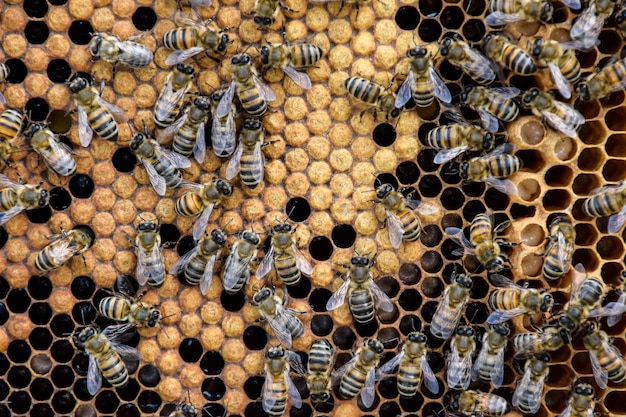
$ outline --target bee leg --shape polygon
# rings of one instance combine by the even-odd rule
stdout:
[[[126,233],[126,237],[129,242],[129,244],[133,247],[137,247],[135,240],[132,239],[131,236]]]

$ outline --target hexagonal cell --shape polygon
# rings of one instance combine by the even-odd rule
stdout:
[[[555,189],[547,191],[543,199],[543,205],[547,210],[552,211],[558,211],[566,209],[570,206],[571,199],[571,195],[568,190]]]
[[[570,138],[563,136],[559,137],[554,146],[554,153],[557,158],[562,161],[568,161],[575,157],[577,153],[578,149],[577,141],[575,141]]]
[[[598,253],[603,260],[610,260],[619,259],[623,257],[624,253],[624,247],[621,238],[614,236],[605,236],[600,239],[596,245],[596,249]]]
[[[602,106],[606,109],[619,106],[623,104],[625,96],[624,91],[618,90],[611,93],[602,99]]]
[[[417,9],[414,6],[407,5],[399,7],[395,15],[395,22],[401,29],[409,31],[415,30],[420,22],[420,15]]]
[[[626,134],[616,133],[610,135],[605,144],[605,150],[609,156],[618,157],[626,157]]]
[[[573,182],[572,191],[576,194],[582,196],[588,196],[591,192],[599,187],[601,183],[597,175],[593,174],[578,174]]]
[[[598,256],[594,251],[587,249],[576,249],[573,255],[572,261],[572,265],[575,265],[579,263],[583,264],[587,270],[593,270],[597,269],[599,264],[600,260]]]
[[[626,161],[615,159],[609,159],[604,165],[602,169],[602,174],[605,179],[609,182],[618,182],[624,180],[624,174],[626,171]]]
[[[531,254],[523,258],[521,262],[522,271],[524,276],[532,277],[539,276],[541,273],[544,261],[543,257],[535,254]]]
[[[576,109],[586,118],[584,119],[590,120],[596,118],[600,114],[601,108],[600,104],[597,100],[595,101],[585,102],[585,105],[579,105]]]
[[[545,166],[545,161],[541,152],[534,150],[519,150],[514,154],[523,161],[523,170],[526,172],[538,172]]]
[[[547,185],[554,187],[564,187],[570,185],[572,181],[574,174],[572,168],[568,166],[564,165],[558,165],[552,167],[547,170],[544,176],[545,181]]]
[[[612,131],[626,131],[626,108],[620,107],[609,110],[606,114],[604,119],[607,127]]]
[[[576,237],[575,243],[579,246],[587,246],[591,245],[595,243],[598,237],[598,233],[596,228],[592,225],[588,223],[578,223],[575,225]]]
[[[587,148],[582,150],[578,159],[578,167],[583,171],[594,172],[598,170],[603,164],[606,158],[602,149],[598,148]]]
[[[567,403],[567,399],[569,395],[569,389],[565,390],[553,390],[546,391],[544,400],[547,408],[553,413],[558,415],[562,412]]]
[[[590,145],[597,145],[603,143],[608,135],[607,129],[605,125],[602,121],[594,120],[588,120],[581,128],[579,132],[579,137],[583,143]],[[608,114],[605,120],[607,120],[607,126],[608,124]],[[624,117],[623,115],[620,117]],[[614,120],[611,121],[615,122]]]
[[[541,192],[541,187],[535,179],[529,178],[518,183],[518,192],[520,197],[525,201],[533,201],[538,198]]]
[[[587,51],[582,51],[576,50],[576,56],[582,68],[595,68],[598,54],[596,49],[594,48]]]
[[[530,224],[525,227],[520,233],[521,240],[524,245],[531,246],[538,246],[544,243],[545,235],[544,230],[541,226],[534,224]]]
[[[520,131],[521,135],[521,139],[526,143],[530,145],[536,145],[542,141],[545,135],[545,128],[543,124],[539,122],[534,120],[530,120],[522,126]]]

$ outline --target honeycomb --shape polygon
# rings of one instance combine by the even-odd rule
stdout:
[[[503,236],[519,244],[509,251],[515,278],[527,277],[532,287],[543,287],[541,251],[555,213],[571,212],[577,233],[573,264],[583,263],[590,274],[600,275],[607,286],[617,285],[624,258],[624,235],[607,235],[607,218],[591,219],[581,211],[582,201],[594,188],[623,179],[626,172],[624,91],[619,91],[602,100],[575,104],[587,121],[575,140],[556,133],[527,112],[505,129],[525,167],[513,177],[521,194],[510,198],[480,183],[463,183],[458,175],[458,163],[433,164],[434,151],[423,146],[426,133],[439,124],[443,110],[437,102],[429,108],[405,111],[395,123],[363,116],[342,85],[353,74],[388,84],[396,73],[406,73],[405,52],[417,43],[437,42],[457,32],[468,42],[479,42],[491,29],[482,22],[488,11],[486,1],[376,0],[361,5],[287,0],[271,30],[260,31],[253,21],[254,0],[213,0],[212,6],[198,8],[203,20],[211,17],[234,38],[226,57],[265,40],[280,42],[283,25],[290,40],[312,42],[324,48],[325,58],[308,72],[314,87],[304,92],[278,70],[265,74],[278,99],[262,120],[270,145],[263,149],[267,159],[264,185],[248,190],[236,183],[234,195],[212,213],[210,224],[234,233],[245,228],[268,231],[278,218],[288,218],[297,225],[297,242],[314,259],[314,272],[290,292],[289,307],[309,312],[301,316],[307,330],[304,337],[295,339],[293,350],[306,353],[315,338],[328,338],[338,350],[337,367],[349,359],[363,337],[377,336],[385,345],[384,361],[390,360],[407,334],[429,323],[445,286],[462,259],[452,253],[457,246],[444,234],[445,227],[465,227],[479,213],[492,208],[498,223],[508,218],[513,223]],[[169,52],[161,44],[162,34],[175,27],[176,0],[80,0],[7,0],[1,6],[1,56],[12,72],[2,89],[9,106],[24,108],[32,121],[46,120],[74,149],[79,174],[65,179],[48,170],[35,153],[22,148],[11,155],[11,165],[2,172],[30,183],[42,182],[51,191],[50,208],[20,214],[0,228],[0,416],[111,415],[122,417],[169,414],[179,402],[190,400],[207,416],[238,415],[249,417],[265,415],[259,401],[265,350],[274,342],[249,301],[254,285],[231,297],[222,292],[220,279],[215,279],[207,295],[169,275],[161,288],[150,288],[142,300],[157,304],[165,317],[160,327],[140,330],[127,344],[138,347],[143,357],[125,388],[113,390],[107,382],[94,398],[86,391],[87,356],[72,345],[69,335],[79,327],[98,319],[92,300],[100,289],[112,288],[118,274],[134,274],[135,254],[125,235],[133,235],[137,214],[153,213],[160,221],[162,239],[173,244],[164,250],[166,269],[192,247],[190,218],[177,218],[173,209],[179,190],[157,198],[142,167],[135,166],[128,145],[135,128],[121,124],[119,144],[95,139],[87,149],[79,145],[72,98],[64,82],[74,73],[106,81],[103,97],[126,111],[135,125],[153,129],[151,110],[169,69],[163,63]],[[354,251],[375,255],[377,283],[397,305],[392,313],[379,314],[376,328],[354,328],[347,306],[327,313],[324,304],[340,283],[334,264],[347,264]],[[373,188],[382,182],[404,187],[440,207],[440,217],[424,224],[422,239],[393,250],[371,202]],[[293,376],[305,400],[301,409],[289,408],[290,416],[332,415],[429,416],[442,413],[445,389],[436,395],[423,390],[411,401],[398,397],[394,376],[378,381],[376,401],[370,410],[356,400],[334,399],[334,404],[313,409],[303,376]],[[595,386],[585,347],[577,340],[553,353],[539,417],[556,416],[565,408],[571,384],[578,378]],[[153,65],[137,70],[92,60],[86,45],[95,31],[117,34],[122,39],[147,31],[140,41],[156,54]],[[92,249],[44,277],[33,268],[34,256],[48,243],[47,236],[80,224],[90,226],[97,236]],[[563,40],[576,13],[557,2],[553,25],[513,24],[507,31],[523,45],[534,35]],[[610,18],[593,50],[576,53],[586,75],[623,50],[623,39]],[[207,94],[230,77],[228,58],[221,63],[200,55],[190,61],[197,71],[196,91]],[[487,298],[492,288],[484,272],[477,273],[463,320],[484,328],[488,313]],[[494,392],[510,401],[522,366],[508,347],[504,385],[496,390],[476,382],[471,387]],[[596,389],[596,411],[613,415],[626,413],[618,386],[610,384],[606,390]],[[214,173],[224,174],[225,164],[210,151],[204,163],[183,171],[186,179],[203,183]],[[429,338],[430,362],[441,384],[445,384],[445,356],[449,344]],[[444,61],[437,68],[456,98],[469,79]],[[509,76],[507,82],[524,90],[533,85],[546,89],[552,87],[548,72],[528,77]],[[559,309],[568,301],[569,276],[548,285]],[[613,328],[603,327],[620,351],[626,352],[625,319]],[[516,332],[530,330],[529,322],[515,321]],[[467,272],[479,267],[469,258],[464,260]],[[604,300],[615,301],[618,295],[612,288]]]

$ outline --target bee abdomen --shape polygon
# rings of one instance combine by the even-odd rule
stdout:
[[[196,141],[197,130],[191,128],[187,126],[182,126],[179,131],[176,135],[173,142],[172,146],[172,150],[184,156],[189,156],[192,154]]]
[[[348,298],[349,307],[355,321],[360,324],[368,324],[374,320],[374,303],[372,295],[368,289],[364,289],[360,290],[354,290],[349,293]]]
[[[317,46],[308,44],[301,44],[293,46],[295,53],[292,51],[291,55],[292,65],[297,68],[307,67],[315,65],[321,58],[323,53],[321,49]]]
[[[98,364],[105,379],[113,386],[118,388],[122,388],[126,386],[129,379],[127,370],[120,356],[110,348],[109,348],[108,352],[103,353],[98,359]]]
[[[244,111],[254,118],[259,118],[264,115],[267,110],[268,105],[264,98],[259,95],[259,91],[255,88],[246,88],[238,92],[238,96],[242,107]]]
[[[117,141],[118,137],[118,127],[116,122],[112,115],[104,108],[96,108],[88,113],[88,121],[96,134],[103,139],[110,141]]]
[[[588,198],[583,204],[583,211],[588,215],[592,217],[603,217],[617,212],[621,210],[622,206],[616,192],[613,190],[599,194]]]
[[[274,401],[269,410],[267,410],[268,414],[272,416],[282,416],[286,408],[287,392],[287,388],[285,383],[281,380],[282,381],[273,381],[267,385],[267,390],[263,393],[266,397],[274,399]]]
[[[500,309],[501,310],[509,310],[517,308],[519,305],[519,293],[513,290],[501,288],[496,290],[492,292],[489,298],[489,303],[490,307],[494,310]]]
[[[342,378],[340,384],[339,390],[342,397],[346,399],[350,399],[358,395],[366,381],[366,375],[361,372],[358,368],[352,368],[345,373]]]
[[[166,48],[174,50],[182,50],[189,49],[195,46],[196,36],[196,29],[192,27],[188,27],[184,28],[179,28],[171,30],[165,33],[163,37],[163,43]]]
[[[118,321],[128,321],[128,317],[130,312],[130,306],[129,302],[125,300],[118,297],[105,297],[99,302],[98,307],[99,312],[105,316],[111,319]]]
[[[197,194],[193,193],[189,193],[180,197],[177,201],[175,205],[175,212],[180,216],[184,216],[189,217],[198,215],[204,208],[204,205],[201,198]]]
[[[275,257],[274,262],[278,275],[285,285],[292,286],[298,284],[301,274],[296,264],[295,258],[292,255],[289,254],[285,255],[280,255]]]
[[[250,188],[256,188],[259,183],[255,177],[260,176],[261,171],[264,167],[259,166],[255,163],[253,155],[244,151],[244,153],[240,160],[240,175],[242,183]]]
[[[400,395],[406,397],[412,397],[417,393],[418,389],[418,385],[420,382],[422,372],[420,368],[416,366],[401,366],[398,371],[397,384],[397,388]]]
[[[9,108],[3,112],[0,116],[0,138],[6,139],[10,141],[14,139],[18,135],[21,130],[23,121],[23,115],[21,110],[14,108]]]

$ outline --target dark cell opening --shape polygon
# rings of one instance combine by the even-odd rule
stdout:
[[[296,197],[291,199],[287,202],[285,210],[287,215],[292,221],[297,222],[302,222],[306,220],[309,216],[311,212],[310,206],[306,199],[300,197]]]
[[[112,160],[113,165],[118,172],[126,172],[124,173],[132,172],[134,168],[137,164],[137,160],[135,156],[128,147],[121,147],[115,151],[113,155]]]
[[[568,18],[571,12],[569,8],[565,7],[555,7],[553,12],[552,19],[552,23],[556,24],[559,23],[564,23]]]
[[[462,29],[463,35],[466,40],[472,42],[477,42],[481,41],[486,33],[486,29],[484,23],[479,19],[469,19],[465,24]]]
[[[402,318],[399,325],[399,329],[401,333],[405,336],[412,332],[421,330],[421,320],[416,316],[412,314],[405,314]]]
[[[9,361],[4,353],[0,352],[0,375],[4,375],[9,368],[10,364]]]
[[[312,239],[309,245],[309,252],[314,259],[319,261],[323,261],[327,260],[331,257],[333,250],[332,242],[327,237],[323,236],[317,236]]]
[[[48,10],[48,3],[44,0],[25,0],[23,6],[25,12],[29,17],[34,18],[43,18],[47,14]]]
[[[141,414],[135,405],[133,404],[127,403],[129,404],[122,404],[118,409],[116,415],[116,417],[140,417]]]
[[[333,327],[333,323],[332,319],[329,315],[324,314],[320,315],[316,315],[312,318],[310,326],[313,333],[317,336],[327,336],[332,331]]]
[[[68,391],[59,391],[54,394],[51,402],[54,409],[57,413],[62,414],[67,414],[71,412],[74,408],[76,404],[76,400],[72,394]]]
[[[46,325],[52,317],[52,310],[49,304],[44,302],[38,302],[31,305],[28,312],[29,317],[34,324],[41,325]]]
[[[418,30],[419,37],[425,42],[434,42],[438,40],[441,34],[442,29],[438,21],[434,19],[424,19],[420,24]]]
[[[25,106],[25,112],[29,117],[33,121],[43,121],[47,118],[50,108],[47,102],[42,98],[32,98],[28,100]]]
[[[16,391],[11,394],[8,399],[9,406],[14,414],[23,414],[27,413],[31,406],[32,402],[31,398],[28,392],[24,391]]]
[[[398,299],[398,303],[404,310],[409,311],[414,311],[418,309],[422,303],[422,297],[418,291],[413,289],[407,289],[409,290],[404,290]]]
[[[414,30],[418,25],[420,20],[420,16],[418,10],[413,6],[401,6],[397,11],[395,17],[395,21],[400,29],[410,31]]]
[[[135,379],[129,379],[128,384],[123,388],[115,389],[121,400],[126,401],[133,401],[137,396],[141,388]]]
[[[481,197],[484,192],[486,188],[486,184],[482,182],[465,182],[461,188],[464,194],[468,197]]]
[[[264,349],[268,341],[268,337],[266,331],[262,327],[254,325],[256,326],[250,326],[245,329],[243,335],[243,339],[244,343],[248,349],[253,350],[260,350]]]
[[[381,123],[374,128],[373,132],[372,137],[375,143],[380,146],[383,147],[391,146],[395,141],[397,136],[394,126],[388,123]]]
[[[402,414],[401,413],[400,406],[395,402],[386,402],[381,405],[379,409],[379,413],[380,417],[395,417]]]
[[[463,74],[463,70],[453,65],[446,60],[443,60],[439,66],[439,71],[438,71],[442,78],[446,80],[453,81],[458,80]],[[445,124],[442,120],[441,122],[442,125]],[[429,129],[430,130],[433,128]]]
[[[197,362],[200,358],[202,354],[202,345],[197,339],[193,338],[185,338],[181,343],[179,347],[179,353],[182,359],[186,362],[190,363]]]
[[[442,8],[442,2],[439,0],[420,0],[418,6],[420,11],[422,15],[430,17],[436,16]]]
[[[445,183],[450,184],[458,184],[461,180],[460,175],[459,162],[449,161],[442,166],[440,173],[441,177]]]
[[[138,371],[138,379],[144,386],[149,387],[153,387],[157,386],[160,381],[160,374],[158,368],[152,365],[145,365]]]
[[[221,354],[217,351],[207,351],[202,357],[200,362],[200,366],[203,372],[208,375],[217,375],[221,373],[225,364],[224,360]],[[244,339],[245,335],[244,333]],[[245,343],[245,338],[244,342]]]
[[[292,285],[285,288],[288,292],[291,297],[299,299],[306,298],[311,290],[311,285],[310,281],[306,276],[302,275],[299,281],[296,285]]]
[[[544,177],[547,185],[556,187],[569,185],[571,183],[573,176],[573,172],[571,168],[567,166],[562,165],[558,165],[548,169]]]
[[[67,61],[60,59],[54,59],[49,62],[47,69],[47,75],[49,79],[53,82],[58,83],[62,83],[66,82],[69,78],[71,74],[71,69]]]
[[[65,133],[69,131],[73,122],[70,115],[64,110],[52,110],[49,115],[47,120],[48,120],[49,127],[52,132],[59,134]],[[66,145],[72,150],[73,146],[67,137],[64,136],[59,138],[60,141]]]
[[[93,192],[95,186],[94,182],[90,176],[83,174],[77,174],[70,179],[69,186],[70,191],[74,197],[79,198],[89,198]]]
[[[482,303],[474,302],[467,303],[465,315],[469,323],[474,324],[480,324],[484,323],[489,315],[489,310],[486,304]]]
[[[441,23],[445,28],[450,29],[457,29],[463,24],[464,20],[464,15],[462,10],[458,7],[454,6],[450,6],[445,8],[441,14],[440,19]]]
[[[255,376],[247,379],[243,387],[245,392],[249,399],[253,400],[257,399],[261,395],[261,391],[264,383],[264,378],[259,376]]]
[[[476,275],[472,277],[473,283],[471,291],[472,298],[476,299],[480,299],[486,296],[490,288],[486,280],[480,276]]]
[[[463,10],[468,14],[472,16],[478,16],[482,14],[486,9],[486,5],[484,0],[463,0]]]
[[[72,358],[74,354],[74,348],[69,340],[58,340],[53,343],[50,351],[52,358],[57,362],[61,363],[65,363],[69,362]]]
[[[313,411],[309,405],[310,404],[304,403],[303,403],[301,408],[297,408],[293,407],[290,408],[289,417],[310,417],[314,416]]]
[[[93,397],[87,390],[86,379],[83,378],[76,381],[74,385],[73,390],[74,394],[78,400],[83,401],[91,401]],[[84,408],[85,412],[89,411],[87,415],[90,417],[96,416],[96,413],[90,405],[89,408]],[[77,416],[81,415],[77,411]]]
[[[406,185],[413,184],[418,180],[419,176],[419,169],[415,163],[411,161],[405,161],[400,163],[396,169],[396,176],[399,182]]]
[[[37,300],[42,300],[47,299],[50,294],[52,290],[52,284],[49,278],[44,276],[32,276],[29,280],[27,288],[29,293],[31,297]]]
[[[461,208],[465,202],[465,198],[461,190],[457,188],[446,188],[443,192],[441,196],[441,201],[444,208],[448,210],[457,210]]]
[[[14,83],[18,84],[23,82],[26,77],[27,73],[27,68],[25,64],[19,59],[13,58],[8,60],[4,63],[9,69],[9,75],[6,80],[6,81],[10,83]]]
[[[222,306],[228,311],[235,312],[241,310],[246,301],[245,296],[240,290],[236,293],[231,295],[223,291],[220,298]]]
[[[1,299],[5,298],[7,294],[10,289],[10,287],[7,281],[4,277],[0,275],[0,299]]]
[[[96,408],[100,413],[109,414],[113,413],[119,405],[119,399],[116,394],[112,391],[103,391],[96,395],[95,404]]]
[[[49,29],[47,25],[44,21],[29,21],[26,25],[24,30],[25,36],[29,43],[34,44],[43,44],[48,37],[50,33]]]
[[[47,223],[52,215],[52,211],[49,205],[38,209],[28,210],[25,211],[26,215],[30,222],[34,223],[39,224]]]
[[[533,217],[536,210],[534,206],[526,206],[515,203],[511,205],[510,213],[513,219],[516,219],[526,217]]]
[[[440,193],[442,189],[442,185],[440,180],[434,175],[427,175],[422,177],[419,183],[419,190],[423,197],[436,197]]]
[[[398,182],[394,175],[392,174],[387,173],[384,173],[377,175],[375,179],[374,180],[374,189],[375,189],[384,184],[390,184],[396,191],[398,188]]]
[[[515,75],[510,78],[510,86],[518,87],[521,91],[525,91],[530,89],[535,86],[535,80],[534,76],[529,76]]]
[[[434,123],[424,122],[426,123],[422,123],[418,129],[418,138],[423,146],[428,146],[428,143],[426,142],[426,138],[429,132],[435,128],[439,126],[438,125]],[[441,74],[442,76],[443,78],[443,74]],[[445,62],[447,61],[442,61]]]
[[[201,389],[203,396],[209,401],[217,401],[223,398],[226,388],[224,382],[220,378],[216,377],[211,377],[205,379],[202,384]]]
[[[566,190],[555,189],[547,191],[543,199],[543,204],[544,208],[551,211],[556,210],[561,210],[566,208],[570,206],[570,193]]]
[[[259,402],[251,402],[246,407],[244,411],[244,416],[247,417],[263,417],[267,416],[267,414],[262,408],[262,404]]]
[[[54,317],[51,322],[50,327],[55,336],[60,337],[67,337],[67,335],[73,332],[74,328],[74,324],[70,316],[66,314],[61,314]]]
[[[168,243],[172,245],[176,243],[180,238],[180,233],[176,226],[172,224],[162,224],[159,230],[159,234],[161,238],[163,245]]]
[[[399,284],[394,277],[387,276],[387,277],[380,278],[377,282],[377,284],[381,290],[383,290],[387,296],[391,298],[395,297],[398,293],[400,289]]]
[[[442,268],[443,264],[441,256],[437,252],[433,251],[428,251],[421,257],[421,263],[422,267],[426,272],[435,273],[439,271]]]
[[[80,45],[85,45],[89,43],[91,39],[91,34],[95,32],[90,22],[82,20],[77,20],[72,23],[68,31],[69,36],[71,41],[75,44]]]
[[[485,193],[485,197],[484,200],[487,206],[488,207],[495,211],[501,211],[506,209],[509,204],[509,200],[508,196],[493,188],[489,188]]]
[[[82,300],[91,298],[95,290],[95,285],[93,281],[90,277],[86,276],[81,276],[74,278],[71,284],[71,290],[73,295],[78,299]]]
[[[347,248],[351,247],[354,243],[356,238],[356,232],[352,226],[348,224],[339,224],[334,227],[331,233],[331,237],[333,242],[337,247],[342,248]]]
[[[51,378],[54,384],[58,388],[66,388],[72,385],[74,381],[75,376],[73,371],[71,367],[66,365],[58,365],[53,369],[51,374]]]
[[[132,21],[134,25],[138,30],[143,31],[148,31],[152,29],[155,25],[157,20],[157,16],[153,9],[149,7],[138,7],[132,17]]]
[[[76,303],[72,310],[72,316],[74,321],[82,325],[87,325],[93,322],[96,318],[97,312],[93,305],[88,301],[84,301]]]
[[[332,295],[332,292],[326,289],[322,288],[318,288],[313,290],[309,299],[309,303],[311,307],[314,312],[326,312],[326,305],[328,301]]]
[[[190,251],[196,246],[193,236],[185,236],[180,239],[176,249],[179,256],[181,257],[183,256]]]
[[[68,191],[63,188],[59,187],[55,187],[50,190],[50,196],[49,201],[52,208],[57,211],[61,211],[66,209],[70,206],[71,202],[71,197]]]
[[[147,413],[156,413],[161,405],[162,401],[159,395],[155,391],[149,390],[145,390],[140,393],[138,398],[137,403],[142,412]]]
[[[51,407],[47,404],[43,403],[37,403],[32,408],[30,413],[30,417],[52,417],[54,416],[54,412]]]
[[[412,413],[416,412],[421,409],[424,402],[422,395],[418,392],[417,394],[412,397],[408,398],[402,397],[399,398],[399,404],[403,411],[407,412]],[[417,414],[410,414],[406,417],[417,417]]]
[[[422,171],[429,172],[434,172],[438,170],[439,165],[434,162],[434,158],[437,153],[437,150],[431,149],[425,149],[419,153],[417,158],[417,162],[420,167]]]
[[[32,394],[34,399],[39,401],[43,401],[49,399],[53,392],[53,388],[52,384],[48,379],[44,378],[36,378],[32,383],[30,389],[31,394]]]
[[[14,313],[23,313],[29,308],[30,304],[30,298],[27,292],[24,288],[18,288],[10,291],[7,297],[7,305],[10,311]]]
[[[600,33],[598,39],[599,43],[597,47],[598,47],[598,51],[604,54],[611,55],[616,54],[619,50],[621,43],[620,35],[615,31],[609,30],[605,30]]]
[[[410,264],[402,264],[399,270],[398,276],[401,282],[407,285],[414,285],[420,280],[421,276],[421,270],[414,264]]]
[[[8,383],[15,389],[24,388],[28,386],[31,380],[32,376],[30,372],[27,367],[23,366],[13,366],[9,371],[7,378]]]
[[[340,349],[344,350],[348,350],[352,348],[356,339],[356,335],[350,327],[342,326],[336,329],[332,336],[333,341],[336,346]]]
[[[2,249],[5,245],[8,240],[8,234],[3,226],[0,226],[0,249]]]

